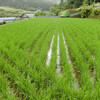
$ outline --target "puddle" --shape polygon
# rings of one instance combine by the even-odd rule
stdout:
[[[49,66],[51,57],[52,55],[52,48],[54,39],[54,35],[53,34],[52,40],[50,46],[50,48],[48,52],[47,57],[46,65]]]
[[[60,53],[59,40],[59,34],[58,34],[57,47],[57,67],[56,71],[59,75],[60,77],[62,75],[61,71],[60,60]]]
[[[68,61],[68,62],[71,66],[72,75],[75,80],[74,85],[77,91],[79,87],[78,81],[75,79],[75,76],[73,66],[69,56],[68,48],[63,32],[62,34],[63,38],[66,50],[66,54],[67,54],[66,58]]]

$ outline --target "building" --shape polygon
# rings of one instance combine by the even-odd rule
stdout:
[[[6,22],[2,20],[0,20],[0,25],[6,24]]]
[[[36,10],[38,11],[34,11],[36,12],[34,13],[41,12],[41,10]]]
[[[25,13],[21,15],[20,18],[33,18],[34,17],[34,13]]]

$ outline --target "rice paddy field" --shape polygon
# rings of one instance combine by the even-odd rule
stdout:
[[[36,18],[23,21],[15,22],[0,26],[0,100],[100,100],[100,20],[88,19],[76,19],[70,18],[66,19],[56,18]]]

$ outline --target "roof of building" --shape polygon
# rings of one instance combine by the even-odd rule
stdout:
[[[0,20],[0,25],[7,23],[6,22],[2,20]]]
[[[34,13],[25,13],[20,16],[21,17],[31,17],[31,19],[34,15]]]

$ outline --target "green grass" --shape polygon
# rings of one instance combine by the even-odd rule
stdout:
[[[59,18],[36,18],[32,19],[10,23],[5,25],[0,26],[0,99],[5,100],[41,100],[41,98],[44,100],[75,100],[73,99],[80,100],[97,100],[99,99],[100,87],[100,51],[100,20],[87,19]],[[59,35],[60,57],[61,76],[58,75],[56,71],[57,67],[57,43],[58,33]],[[52,54],[49,66],[46,65],[46,63],[48,51],[50,48],[50,44],[53,36],[54,34],[54,39],[52,47]],[[66,44],[68,48],[68,53],[66,53],[66,50],[63,37],[64,36]],[[74,74],[75,76],[72,75]],[[77,85],[76,83],[77,80]]]
[[[0,17],[18,17],[24,13],[33,13],[30,11],[26,11],[21,9],[17,9],[6,7],[0,7]]]

